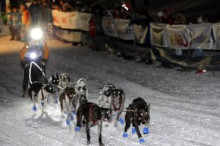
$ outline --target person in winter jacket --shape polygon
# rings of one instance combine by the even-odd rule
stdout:
[[[10,14],[9,23],[9,27],[11,35],[11,39],[9,40],[15,40],[13,39],[20,40],[21,40],[21,33],[20,35],[21,31],[20,33],[21,29],[21,14],[15,6],[12,10],[12,13]]]

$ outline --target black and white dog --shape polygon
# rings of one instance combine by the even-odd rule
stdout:
[[[98,100],[98,104],[104,107],[106,107],[110,106],[110,103],[112,94],[112,90],[115,89],[115,86],[111,84],[106,84],[108,85],[104,85],[101,90],[99,94]]]
[[[132,103],[128,106],[127,111],[125,116],[125,120],[126,124],[125,127],[123,137],[127,137],[128,136],[127,131],[132,123],[134,129],[132,129],[132,133],[136,133],[134,132],[137,131],[138,139],[139,137],[139,142],[142,143],[146,141],[143,139],[139,129],[139,126],[142,124],[149,125],[150,119],[150,104],[147,104],[143,99],[139,97],[139,98],[134,99]],[[148,129],[146,126],[143,131],[144,134],[148,134]]]
[[[50,82],[54,85],[56,86],[56,91],[54,96],[55,102],[56,103],[58,102],[58,98],[62,92],[64,92],[65,89],[68,85],[70,81],[70,77],[67,75],[69,74],[63,73],[59,75],[58,74],[57,72],[56,74],[51,76],[49,80],[49,82]]]
[[[61,114],[62,117],[64,114],[64,104],[65,104],[67,111],[68,116],[67,117],[66,122],[68,126],[70,124],[70,120],[73,120],[73,114],[75,113],[77,104],[79,99],[78,98],[77,94],[74,87],[66,87],[63,93],[61,93],[59,98],[60,102]]]
[[[115,89],[117,88],[113,89],[112,89],[111,93],[112,91],[111,105],[110,107],[117,115],[115,119],[114,125],[117,126],[118,121],[122,124],[124,124],[124,120],[121,118],[120,117],[121,114],[124,108],[125,98],[125,94],[123,90],[121,89]]]
[[[36,102],[37,100],[40,104],[41,103],[42,110],[43,112],[46,105],[49,95],[54,93],[55,92],[55,88],[54,85],[50,84],[45,84],[38,82],[35,83],[31,84],[29,90],[29,96],[31,97],[34,107],[33,105],[33,110],[35,111],[37,110],[36,106]]]
[[[125,98],[125,94],[123,90],[121,89],[116,88],[115,86],[111,84],[107,84],[106,86],[105,84],[99,94],[99,98],[98,103],[102,106],[109,108],[110,107],[113,111],[113,112],[117,114],[114,124],[116,127],[118,120],[122,125],[124,122],[124,121],[120,116],[123,110],[124,106]]]
[[[88,102],[83,102],[85,103],[81,104],[77,111],[77,124],[75,128],[76,131],[79,131],[81,126],[84,125],[86,125],[87,143],[90,144],[90,127],[93,126],[98,125],[99,131],[99,145],[103,146],[104,145],[102,142],[102,122],[105,121],[111,122],[112,120],[112,110],[107,108],[100,107],[94,103]]]
[[[88,99],[88,91],[86,79],[82,78],[81,78],[76,82],[75,87],[76,91],[78,95],[83,95],[87,97]]]

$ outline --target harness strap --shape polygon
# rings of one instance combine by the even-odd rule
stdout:
[[[32,65],[34,64],[42,73],[45,78],[45,75],[43,71],[38,65],[38,64],[32,61],[30,64],[29,73],[29,80],[32,85],[33,83],[31,79],[31,73]]]

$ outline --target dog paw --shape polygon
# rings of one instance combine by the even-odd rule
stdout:
[[[87,145],[90,145],[91,143],[91,141],[87,141]]]
[[[76,111],[74,111],[73,110],[72,115],[76,115]]]
[[[132,127],[132,134],[135,134],[136,132],[136,131],[135,127]]]
[[[120,117],[118,121],[123,125],[124,124],[124,120],[121,118]]]
[[[144,127],[143,132],[143,134],[149,134],[149,130],[148,127]]]
[[[42,107],[44,107],[44,102],[41,102]]]
[[[76,131],[78,131],[76,132],[80,131],[80,127],[77,127],[76,125],[75,130]]]
[[[66,124],[69,125],[70,125],[71,121],[70,123],[70,120],[66,120]]]
[[[34,105],[32,109],[35,111],[37,111],[37,107]]]
[[[140,138],[139,141],[139,143],[145,143],[145,140],[142,138]]]
[[[128,133],[126,132],[124,132],[123,135],[123,137],[126,137],[124,138],[128,137]]]

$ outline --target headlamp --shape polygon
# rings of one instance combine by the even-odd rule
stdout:
[[[33,28],[30,33],[31,39],[35,40],[39,40],[43,38],[43,31],[39,28]]]

